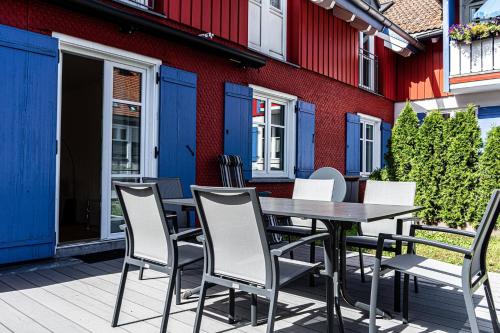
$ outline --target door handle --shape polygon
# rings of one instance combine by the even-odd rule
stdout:
[[[186,145],[187,150],[188,150],[193,157],[195,156],[195,152],[193,150],[190,146],[191,145]]]

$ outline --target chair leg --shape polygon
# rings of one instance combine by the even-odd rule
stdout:
[[[143,280],[144,271],[144,267],[140,267],[139,272],[139,280]]]
[[[266,333],[270,333],[274,332],[274,327],[276,314],[277,306],[278,293],[277,291],[271,296],[270,301],[268,316],[267,327]]]
[[[310,244],[310,263],[314,263],[315,261],[315,246],[314,242]],[[310,287],[314,287],[315,286],[315,282],[314,273],[311,273],[309,276],[309,283]]]
[[[477,318],[475,313],[475,309],[473,301],[473,293],[468,288],[464,288],[463,292],[466,308],[470,326],[471,330],[472,333],[478,333],[480,332],[478,327]]]
[[[173,293],[174,293],[175,284],[174,279],[176,279],[176,275],[180,273],[175,269],[174,269],[171,276],[170,277],[167,290],[162,321],[160,331],[162,333],[166,333],[167,331],[168,322],[170,311]]]
[[[294,255],[293,251],[290,251],[289,253],[290,259],[294,260],[292,259],[294,259]],[[291,236],[289,235],[287,235],[288,242],[291,243]]]
[[[251,326],[257,326],[257,295],[255,294],[251,294],[251,317]]]
[[[409,320],[409,283],[410,277],[408,274],[404,274],[404,278],[403,297],[403,307],[402,320],[404,324],[408,324]]]
[[[180,305],[181,303],[181,290],[182,292],[181,283],[181,278],[182,270],[180,269],[176,271],[178,272],[177,273],[175,277],[175,301],[176,305]]]
[[[119,287],[116,302],[113,317],[111,327],[117,327],[120,312],[125,286],[129,269],[129,264],[125,262],[123,266],[122,271]]]
[[[193,333],[197,333],[200,331],[201,321],[203,313],[204,304],[208,285],[205,281],[202,281],[201,287],[199,295],[199,299],[196,314],[195,323],[193,329]]]
[[[419,293],[418,279],[417,276],[414,276],[414,291],[415,293]]]
[[[397,271],[395,271],[394,278],[394,311],[397,312],[401,312],[401,273]]]
[[[484,283],[485,293],[491,318],[494,333],[500,333],[500,326],[497,315],[493,297],[490,284],[488,278]]]
[[[381,260],[377,258],[375,261],[375,264],[373,270],[372,284],[371,289],[370,302],[369,325],[369,333],[374,333],[377,331],[376,328],[377,303],[378,293],[378,288],[380,276],[380,270]]]
[[[229,310],[228,323],[230,324],[234,324],[235,320],[235,290],[232,288],[230,288],[229,291]]]
[[[365,276],[364,265],[363,253],[361,248],[358,248],[359,258],[359,263],[361,275],[361,282],[364,283],[366,282]]]

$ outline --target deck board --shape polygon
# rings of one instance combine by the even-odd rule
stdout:
[[[89,264],[75,261],[75,264],[1,275],[0,280],[0,332],[159,332],[168,277],[146,269],[144,281],[138,281],[138,271],[134,268],[129,274],[118,328],[110,327],[123,260],[116,259]],[[410,325],[403,325],[397,313],[392,320],[378,320],[381,331],[410,333],[425,332],[470,332],[461,292],[455,289],[419,280],[420,292],[415,294],[412,288],[410,300]],[[308,277],[296,281],[280,292],[275,332],[303,332],[307,333],[324,332],[326,328],[325,301],[325,285],[322,278],[317,278],[315,288],[308,287]],[[263,333],[266,328],[265,323],[254,328],[250,324],[250,297],[243,293],[236,293],[236,324],[229,325],[226,318],[228,309],[227,290],[219,287],[209,289],[202,325],[202,332],[228,332]],[[194,297],[177,306],[173,301],[168,328],[169,332],[191,332],[198,300]],[[350,295],[368,302],[370,283],[361,283],[356,255],[347,260]],[[343,304],[342,308],[347,332],[366,332],[368,323],[366,314]],[[481,288],[474,297],[479,324],[482,332],[491,332],[492,328],[484,293]],[[182,273],[182,289],[192,288],[200,284],[202,264],[196,264]],[[380,304],[390,311],[393,306],[392,291],[393,277],[389,275],[381,279]],[[500,304],[500,274],[490,274],[498,311]],[[269,302],[259,298],[258,317],[260,322],[265,322]],[[295,251],[295,259],[308,260],[308,248]],[[365,264],[369,264],[372,258],[366,255]]]

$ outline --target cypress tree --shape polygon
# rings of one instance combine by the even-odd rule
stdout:
[[[410,179],[417,182],[416,204],[425,207],[418,215],[427,222],[434,223],[439,221],[439,214],[441,210],[440,190],[442,177],[445,171],[445,161],[443,157],[445,150],[443,135],[446,123],[442,115],[438,111],[433,111],[426,116],[423,123],[420,127],[416,138],[414,163],[411,169],[410,175]]]
[[[444,155],[440,158],[444,159],[446,170],[440,182],[440,202],[441,210],[439,216],[443,220],[449,225],[453,227],[462,227],[473,221],[475,208],[475,191],[478,184],[478,166],[479,154],[481,147],[481,140],[480,129],[475,114],[474,106],[469,105],[467,111],[457,112],[456,116],[446,121],[445,129],[443,137],[445,148]]]
[[[414,163],[417,135],[419,126],[419,122],[417,116],[409,102],[408,101],[395,123],[392,131],[392,135],[390,147],[391,156],[386,157],[388,164],[389,174],[394,175],[393,178],[399,181],[411,181],[411,172]]]
[[[494,126],[488,133],[484,150],[479,160],[479,184],[477,192],[477,217],[474,224],[478,225],[485,211],[487,204],[494,189],[500,189],[500,126]],[[496,226],[500,228],[500,218],[498,218]]]

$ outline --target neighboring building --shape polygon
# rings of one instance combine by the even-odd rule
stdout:
[[[180,177],[187,196],[190,184],[220,185],[217,157],[221,153],[240,154],[245,162],[245,175],[251,184],[276,196],[290,196],[294,177],[307,177],[315,167],[332,166],[349,176],[364,176],[383,164],[383,156],[394,115],[394,102],[398,96],[396,66],[402,58],[422,49],[421,44],[378,12],[379,1],[345,0],[332,1],[286,0],[46,0],[2,0],[0,4],[0,95],[3,120],[0,124],[0,173],[4,178],[1,188],[0,264],[53,256],[55,252],[71,254],[114,247],[124,237],[119,228],[121,213],[111,183],[116,180],[137,182],[144,176]]]
[[[439,110],[448,117],[472,104],[476,105],[483,141],[491,127],[500,125],[500,38],[489,38],[467,44],[449,41],[448,34],[449,27],[456,23],[466,24],[472,21],[475,13],[486,1],[482,0],[425,0],[421,1],[403,0],[394,0],[384,14],[420,41],[425,44],[426,50],[406,58],[399,57],[397,63],[397,88],[395,110],[396,117],[404,106],[406,100],[410,100],[421,120],[430,110]]]

